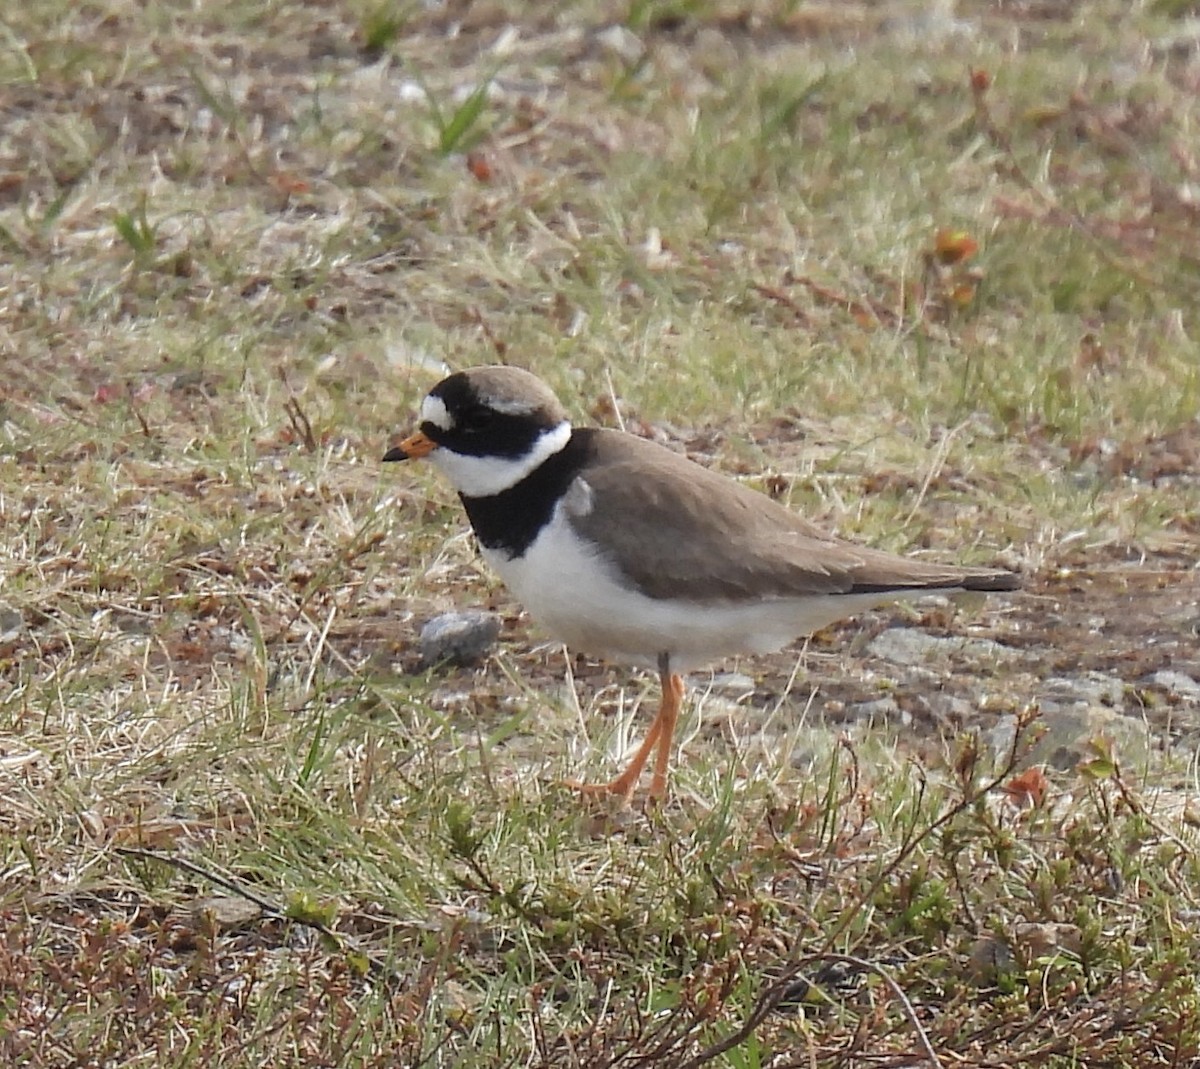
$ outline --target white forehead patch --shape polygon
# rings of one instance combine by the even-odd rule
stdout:
[[[420,421],[430,423],[444,431],[450,430],[454,426],[454,421],[445,404],[439,397],[427,395],[422,403],[420,413]]]
[[[528,401],[512,398],[506,399],[490,397],[486,399],[487,407],[498,413],[505,415],[524,416],[532,413],[535,406],[530,405]]]

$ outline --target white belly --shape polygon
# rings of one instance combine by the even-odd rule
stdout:
[[[732,655],[768,653],[835,621],[896,597],[872,594],[767,599],[746,603],[717,602],[702,606],[651,598],[618,584],[611,567],[576,536],[561,513],[561,507],[522,557],[514,559],[494,550],[484,550],[484,556],[533,617],[551,635],[574,649],[609,659],[654,667],[660,652],[670,653],[672,670],[683,673]]]

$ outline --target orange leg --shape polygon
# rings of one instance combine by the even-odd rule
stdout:
[[[669,659],[664,653],[659,659],[662,692],[659,709],[643,741],[625,769],[619,776],[609,782],[596,784],[568,780],[566,785],[590,795],[612,795],[627,799],[631,797],[651,753],[657,748],[654,771],[650,791],[650,798],[662,798],[665,794],[671,746],[684,692],[684,684],[681,676],[669,672]]]
[[[679,674],[664,673],[662,677],[663,700],[658,719],[658,747],[649,795],[653,799],[662,799],[666,793],[669,766],[674,734],[684,695],[684,681]]]

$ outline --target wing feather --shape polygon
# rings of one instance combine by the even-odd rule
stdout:
[[[591,442],[593,461],[582,475],[589,491],[568,495],[568,519],[579,533],[604,545],[610,560],[633,587],[656,599],[683,596],[700,604],[739,600],[956,588],[1013,589],[1018,578],[1007,571],[931,564],[833,539],[806,520],[763,495],[653,443],[615,431],[593,431]]]

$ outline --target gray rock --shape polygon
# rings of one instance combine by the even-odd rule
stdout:
[[[213,925],[220,931],[244,929],[256,921],[264,914],[262,908],[255,903],[242,898],[227,896],[214,896],[198,900],[192,908],[194,922],[206,922]]]
[[[709,688],[712,692],[732,697],[744,696],[753,692],[757,686],[754,679],[745,673],[735,672],[718,672],[713,675],[709,683]]]
[[[991,751],[996,759],[1002,759],[1008,756],[1011,752],[1015,738],[1017,726],[1017,716],[1006,714],[1000,717],[993,725],[982,732],[982,737],[985,744]]]
[[[445,662],[461,665],[469,665],[478,661],[489,651],[499,636],[502,619],[496,614],[479,610],[466,610],[445,613],[432,618],[422,627],[419,639],[422,668]]]
[[[975,720],[976,705],[965,699],[932,688],[928,688],[916,697],[917,703],[908,720],[921,726],[922,731],[928,731],[947,736],[956,735]]]
[[[880,633],[868,644],[868,651],[873,655],[896,664],[908,666],[918,666],[931,659],[963,655],[1000,661],[1012,660],[1020,655],[1017,651],[990,640],[965,637],[941,637],[930,635],[915,628],[894,627]]]
[[[971,944],[966,964],[966,972],[969,979],[978,986],[991,986],[1003,975],[1012,972],[1015,967],[1014,957],[1010,948],[1004,940],[994,935],[986,935],[978,938]]]
[[[874,700],[847,704],[845,708],[845,719],[855,720],[875,726],[895,725],[902,726],[910,726],[911,716],[901,710],[895,699],[888,695]]]
[[[1080,702],[1070,704],[1042,701],[1038,722],[1043,732],[1029,756],[1031,761],[1046,764],[1060,770],[1070,770],[1094,755],[1091,741],[1101,736],[1111,740],[1123,763],[1133,765],[1146,757],[1151,740],[1149,730],[1143,723],[1104,706]]]
[[[0,603],[0,641],[10,642],[18,638],[26,629],[25,619],[22,612],[5,604]]]
[[[1193,700],[1200,699],[1200,683],[1191,677],[1181,672],[1170,670],[1160,670],[1149,676],[1147,681],[1152,685],[1160,687],[1175,696]]]
[[[1050,704],[1084,704],[1096,706],[1115,707],[1121,705],[1124,697],[1124,683],[1118,678],[1100,673],[1089,673],[1083,676],[1061,677],[1050,677],[1042,681],[1039,693],[1044,708]]]

